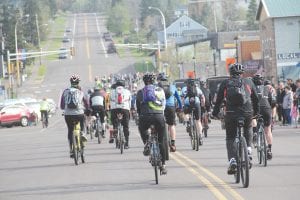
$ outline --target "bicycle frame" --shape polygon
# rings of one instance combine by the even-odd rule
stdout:
[[[157,183],[158,185],[158,168],[160,168],[162,166],[160,150],[159,145],[157,131],[156,131],[154,126],[152,124],[150,127],[150,131],[148,131],[149,136],[148,141],[148,142],[150,145],[150,152],[149,161],[154,168],[155,174],[156,185]]]
[[[82,143],[81,140],[80,129],[80,122],[74,122],[74,128],[72,138],[72,146],[74,158],[75,165],[78,165],[79,153],[83,164],[85,162]]]
[[[117,113],[117,129],[118,131],[116,139],[116,147],[120,149],[121,154],[123,154],[125,140],[124,142],[124,135],[122,123],[121,123],[123,119],[123,114],[121,113]]]

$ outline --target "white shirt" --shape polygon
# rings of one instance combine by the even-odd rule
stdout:
[[[130,110],[131,99],[131,95],[130,91],[126,89],[122,86],[118,86],[118,87],[112,90],[111,89],[110,99],[110,103],[111,109],[117,109],[119,108],[123,109]],[[122,96],[122,103],[118,103],[118,94],[119,92]]]

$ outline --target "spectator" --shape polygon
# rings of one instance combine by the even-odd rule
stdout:
[[[297,87],[293,81],[293,80],[289,78],[288,80],[287,78],[287,85],[291,87],[292,92],[295,92],[297,88]]]
[[[283,99],[285,95],[284,85],[283,82],[280,82],[277,89],[277,111],[278,119],[279,121],[283,121],[283,124],[285,124],[285,118],[283,116],[283,109],[282,107]]]
[[[290,114],[293,103],[293,94],[291,90],[291,87],[289,86],[285,86],[285,93],[286,93],[283,99],[283,105],[282,103],[283,111],[285,112],[283,112],[285,120],[286,123],[282,125],[290,125],[291,123],[291,118]]]
[[[291,110],[290,117],[291,115],[292,124],[296,129],[297,127],[299,113],[297,105],[297,100],[294,100],[293,103]]]
[[[294,99],[297,100],[298,111],[300,112],[300,80],[299,78],[296,82],[296,84],[297,88],[295,93],[294,94]]]

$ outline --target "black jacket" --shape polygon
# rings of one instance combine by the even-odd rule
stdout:
[[[143,101],[143,89],[142,89],[137,92],[136,101],[136,106],[138,115],[143,116],[143,115],[154,114],[163,114],[163,110],[159,111],[161,110],[154,110],[149,107],[148,103],[144,102]]]
[[[243,105],[241,106],[232,106],[226,102],[226,112],[229,113],[233,113],[239,115],[248,116],[253,114],[256,115],[260,112],[259,111],[258,97],[254,83],[250,79],[246,78],[242,78],[244,84],[248,85],[251,91],[250,97],[252,101],[249,101]],[[228,80],[229,79],[225,80],[221,83],[221,84],[218,92],[216,101],[213,112],[212,114],[216,116],[219,113],[221,104],[222,104],[225,97],[224,90],[225,92]]]

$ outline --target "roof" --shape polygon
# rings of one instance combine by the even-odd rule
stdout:
[[[204,30],[202,29],[208,30],[208,29],[197,22],[191,18],[185,15],[183,15],[166,28],[167,30],[167,31],[173,28],[177,28],[177,27],[179,23],[179,22],[184,21],[182,22],[188,21],[192,22],[191,23],[190,27],[188,28],[189,30],[193,29],[200,30]],[[181,29],[184,30],[184,28]]]
[[[300,0],[261,0],[259,4],[257,13],[256,18],[258,20],[259,20],[262,9],[263,8],[264,8],[268,17],[273,18],[287,17],[300,16]]]

